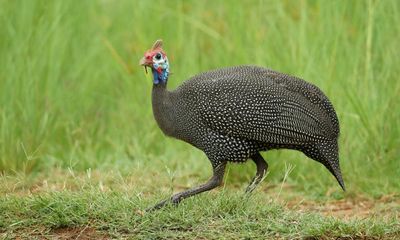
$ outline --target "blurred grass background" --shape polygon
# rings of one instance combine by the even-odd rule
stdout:
[[[0,0],[0,171],[7,174],[14,173],[34,174],[40,172],[50,172],[55,168],[69,168],[78,171],[93,169],[106,172],[111,169],[126,174],[141,172],[168,175],[174,172],[179,177],[186,176],[194,182],[205,180],[211,173],[208,160],[202,153],[185,143],[164,137],[153,119],[150,95],[152,83],[137,64],[144,52],[159,38],[164,39],[164,48],[169,56],[173,73],[168,86],[173,89],[186,79],[197,73],[220,67],[243,64],[256,64],[301,77],[319,86],[332,101],[337,111],[341,123],[340,156],[344,179],[350,192],[379,196],[400,190],[400,100],[400,60],[399,56],[400,16],[400,2],[395,0],[379,1],[118,1],[12,1]],[[322,195],[331,188],[340,191],[333,177],[319,164],[294,151],[283,150],[264,153],[271,170],[266,182],[277,183],[281,181],[289,164],[295,167],[287,179],[288,183]],[[228,180],[244,185],[254,173],[254,166],[250,162],[243,165],[231,165]]]

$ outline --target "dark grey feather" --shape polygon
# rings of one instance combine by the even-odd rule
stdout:
[[[324,164],[335,176],[344,189],[339,166],[337,140],[339,136],[339,122],[333,106],[319,88],[301,79],[256,66],[240,66],[220,69],[203,73],[192,77],[175,90],[170,92],[165,90],[165,85],[153,86],[153,106],[155,117],[161,129],[168,135],[185,141],[204,151],[215,167],[223,161],[244,162],[259,151],[281,148],[289,148],[301,151],[311,158]]]

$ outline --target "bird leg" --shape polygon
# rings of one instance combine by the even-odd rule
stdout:
[[[226,162],[224,162],[213,168],[213,175],[206,183],[201,185],[182,192],[175,194],[169,199],[163,201],[150,208],[146,209],[146,211],[151,211],[159,209],[170,203],[174,204],[175,205],[179,204],[183,199],[190,197],[203,192],[211,190],[221,185],[223,178],[225,170]]]
[[[267,173],[268,165],[267,163],[260,154],[261,153],[257,153],[252,156],[251,157],[251,158],[254,162],[256,164],[257,168],[256,176],[255,176],[247,187],[245,191],[245,193],[251,193],[263,179],[264,178],[266,173]]]

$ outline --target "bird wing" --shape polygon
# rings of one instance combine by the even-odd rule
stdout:
[[[337,134],[326,110],[322,100],[327,99],[317,87],[299,79],[288,79],[288,76],[268,70],[248,67],[251,69],[235,69],[223,72],[213,72],[205,74],[191,80],[195,86],[190,89],[193,91],[188,100],[192,102],[190,105],[200,120],[206,127],[225,135],[237,136],[268,143],[285,144],[299,144],[334,138]]]

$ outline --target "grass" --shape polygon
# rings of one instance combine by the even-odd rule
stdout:
[[[106,194],[96,191],[85,191],[84,193],[74,194],[62,192],[55,194],[46,194],[39,197],[26,198],[22,201],[11,198],[2,199],[3,210],[7,212],[5,224],[9,224],[10,227],[6,237],[25,236],[56,236],[55,231],[51,232],[51,228],[55,229],[81,227],[83,232],[85,228],[95,228],[98,235],[114,238],[133,237],[142,239],[168,239],[175,238],[186,239],[190,238],[207,239],[222,239],[283,238],[292,239],[305,237],[343,237],[350,236],[354,238],[359,237],[391,237],[400,236],[394,230],[398,223],[393,219],[382,222],[372,219],[343,221],[330,217],[323,217],[314,213],[302,213],[285,210],[278,204],[271,202],[260,203],[263,199],[258,196],[248,199],[236,194],[222,194],[215,196],[204,195],[187,201],[179,208],[172,207],[156,213],[143,215],[134,209],[145,207],[143,199],[134,195],[117,193]],[[209,207],[204,209],[205,204]]]
[[[282,189],[280,197],[287,199],[287,195],[303,196],[305,202],[367,198],[373,202],[389,196],[397,201],[400,187],[400,149],[400,105],[398,98],[400,92],[398,46],[400,7],[399,1],[249,1],[232,2],[214,1],[119,1],[50,1],[0,1],[0,167],[1,203],[0,226],[4,227],[6,234],[27,233],[30,228],[48,232],[61,227],[77,227],[78,234],[84,225],[97,230],[109,227],[106,233],[122,237],[131,234],[156,238],[164,233],[177,238],[192,236],[202,228],[206,231],[197,238],[228,235],[232,230],[239,237],[255,237],[245,233],[245,229],[271,237],[274,232],[285,239],[306,236],[384,236],[396,232],[394,222],[370,219],[345,221],[340,218],[323,217],[319,214],[287,208],[279,202],[266,205],[275,196],[260,190],[247,206],[236,188],[245,186],[256,170],[251,163],[230,166],[225,189],[221,195],[212,193],[189,201],[179,208],[139,218],[130,208],[138,209],[158,199],[206,180],[211,173],[208,161],[201,152],[184,143],[164,137],[153,119],[150,99],[151,83],[137,63],[156,38],[162,38],[170,59],[173,74],[168,85],[172,89],[194,74],[218,67],[242,64],[256,64],[301,77],[319,86],[333,102],[341,124],[340,151],[341,165],[348,192],[341,192],[333,178],[321,165],[294,151],[272,151],[264,154],[270,166],[270,172],[264,184],[268,187],[281,185],[283,178],[288,188]],[[64,183],[71,172],[77,175],[99,174],[97,185],[118,189],[104,192],[78,187],[89,183],[87,179],[77,183]],[[68,215],[65,225],[59,224],[65,217],[40,206],[51,202]],[[172,226],[183,225],[182,230],[162,229],[152,218],[158,217]],[[116,179],[131,180],[129,189],[142,197],[115,186]],[[126,229],[127,223],[143,227],[138,230]],[[265,219],[251,225],[249,216]],[[43,190],[35,194],[30,193],[35,186],[42,186]],[[393,208],[391,217],[398,220],[398,208]],[[223,206],[225,202],[238,209],[230,211]],[[294,166],[286,178],[287,166]],[[53,188],[45,186],[44,182],[53,182]],[[101,207],[93,209],[91,199]],[[228,211],[222,219],[218,213]],[[97,218],[102,214],[109,217],[105,219]],[[292,218],[300,222],[292,224]]]
[[[19,238],[69,238],[73,239],[89,237],[98,239],[119,238],[146,239],[264,239],[268,238],[279,239],[329,239],[333,238],[352,239],[397,239],[400,235],[399,196],[384,200],[374,201],[357,198],[352,202],[332,199],[327,197],[311,204],[309,197],[290,195],[286,191],[291,189],[288,185],[261,187],[251,196],[244,195],[241,189],[232,190],[228,182],[222,190],[203,194],[185,201],[178,207],[169,206],[159,211],[148,213],[142,211],[170,194],[164,193],[180,190],[186,186],[175,189],[162,189],[154,190],[155,186],[148,183],[149,179],[143,179],[139,170],[136,176],[118,178],[116,173],[90,172],[84,174],[77,172],[65,172],[60,169],[49,175],[34,178],[10,177],[3,180],[1,191],[8,192],[0,201],[0,236],[7,239]],[[153,180],[153,184],[160,184],[167,181],[161,177]],[[57,179],[51,178],[58,175]],[[281,186],[285,188],[282,192]]]

